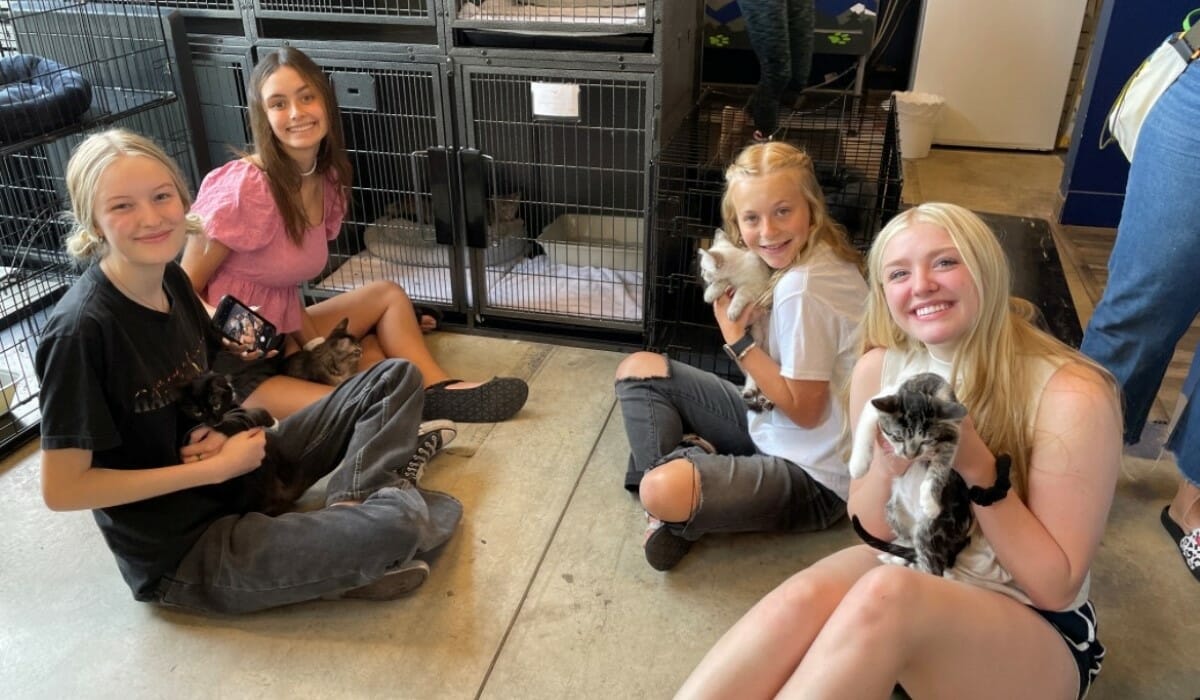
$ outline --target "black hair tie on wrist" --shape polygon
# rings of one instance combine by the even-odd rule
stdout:
[[[1011,487],[1010,476],[1011,458],[1006,453],[996,456],[996,482],[990,487],[984,488],[976,486],[971,486],[968,491],[968,497],[971,502],[980,506],[990,506],[1006,497]]]

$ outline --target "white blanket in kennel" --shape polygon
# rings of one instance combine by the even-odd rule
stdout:
[[[513,264],[488,266],[484,274],[489,306],[497,308],[623,321],[640,321],[642,317],[643,277],[642,272],[555,264],[542,255]],[[352,257],[315,285],[316,290],[347,291],[377,280],[391,280],[402,286],[414,300],[447,303],[452,302],[450,268],[398,264],[364,251]]]
[[[459,18],[466,20],[495,21],[522,21],[624,25],[629,24],[635,25],[644,23],[646,15],[645,5],[614,6],[614,3],[600,3],[588,6],[550,6],[542,7],[524,4],[511,0],[485,0],[479,6],[467,2],[459,9]]]
[[[489,273],[488,304],[494,307],[543,312],[608,320],[638,321],[642,318],[643,272],[595,267],[584,267],[551,263],[545,254],[517,263],[492,284]]]

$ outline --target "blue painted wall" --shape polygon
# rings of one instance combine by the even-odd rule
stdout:
[[[1128,163],[1116,143],[1102,150],[1099,146],[1101,127],[1112,103],[1133,70],[1172,32],[1180,30],[1182,18],[1198,5],[1197,0],[1105,0],[1098,23],[1089,62],[1085,85],[1060,189],[1065,199],[1059,222],[1072,225],[1116,227],[1119,220],[1128,172]]]

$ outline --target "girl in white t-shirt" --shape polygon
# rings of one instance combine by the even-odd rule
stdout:
[[[715,375],[653,353],[636,352],[623,361],[616,372],[616,390],[631,448],[626,487],[638,494],[650,520],[644,544],[646,559],[658,571],[673,568],[702,534],[759,531],[812,531],[826,528],[844,516],[850,478],[839,451],[844,416],[836,395],[852,370],[857,348],[856,331],[867,295],[857,252],[848,244],[844,229],[829,217],[810,157],[790,144],[771,142],[747,147],[727,170],[722,210],[725,230],[734,243],[755,253],[773,270],[769,337],[765,347],[753,344],[746,330],[757,307],[751,307],[734,322],[728,319],[729,296],[717,299],[713,310],[728,349],[775,407],[757,414],[748,411],[738,386]]]

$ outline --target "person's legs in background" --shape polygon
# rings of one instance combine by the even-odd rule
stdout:
[[[791,77],[785,95],[794,98],[807,86],[812,67],[815,39],[815,11],[814,0],[788,0],[788,30],[790,35]]]
[[[778,128],[778,114],[780,101],[792,78],[792,57],[790,43],[788,0],[738,0],[746,26],[747,35],[760,66],[760,79],[747,107],[756,129],[758,138],[770,138]]]
[[[1200,288],[1196,276],[1196,261],[1200,259],[1200,167],[1196,168],[1196,154],[1200,152],[1200,134],[1194,129],[1195,115],[1200,113],[1200,62],[1193,62],[1152,108],[1140,132],[1129,178],[1117,239],[1108,266],[1107,286],[1089,324],[1080,350],[1111,370],[1123,392],[1125,415],[1125,442],[1137,443],[1177,343],[1200,312]],[[1163,512],[1164,527],[1188,533],[1194,552],[1200,546],[1200,431],[1190,424],[1200,420],[1200,411],[1186,410],[1169,442],[1184,477],[1170,507]],[[1182,396],[1192,394],[1200,371],[1194,361]],[[1189,568],[1200,572],[1200,551]]]

